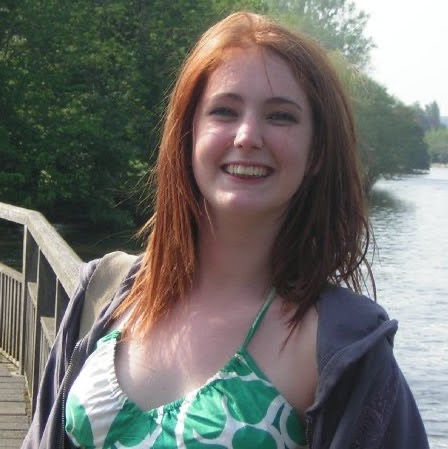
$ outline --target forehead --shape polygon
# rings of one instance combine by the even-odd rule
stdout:
[[[250,94],[263,93],[267,96],[290,96],[302,101],[305,97],[304,90],[287,62],[280,56],[270,50],[258,47],[250,47],[242,49],[238,48],[226,50],[222,61],[209,76],[206,85],[204,95],[208,96],[227,92],[240,91]]]

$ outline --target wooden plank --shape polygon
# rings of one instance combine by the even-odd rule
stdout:
[[[3,423],[1,419],[0,420],[0,432],[2,431],[9,430],[16,431],[27,432],[29,427],[29,423],[28,422],[18,423],[12,422],[14,423]]]
[[[3,363],[1,366],[0,364],[0,376],[4,377],[5,376],[10,376],[10,372],[9,371],[4,365]]]
[[[0,441],[4,441],[6,439],[19,439],[23,440],[24,439],[26,435],[26,431],[20,430],[1,430],[0,428]]]
[[[43,316],[41,318],[41,323],[44,334],[48,343],[49,347],[51,347],[54,341],[56,328],[55,330],[56,321],[55,318],[51,317]]]
[[[3,402],[21,402],[25,400],[24,394],[24,390],[18,391],[1,391],[0,389],[0,400]]]
[[[27,282],[28,296],[31,300],[34,306],[35,307],[36,307],[38,294],[38,289],[37,282]]]
[[[20,376],[15,377],[11,376],[0,376],[0,383],[24,383],[24,381],[23,377],[18,377]]]
[[[9,360],[5,358],[2,358],[4,359],[0,361],[0,367],[2,367],[12,372],[18,372],[19,370],[19,369],[18,365],[16,365]]]
[[[0,401],[0,415],[25,415],[25,405],[24,403],[16,402],[6,402]]]
[[[0,432],[5,431],[14,431],[21,432],[25,435],[29,428],[29,423],[2,423],[1,418],[0,420]]]
[[[24,382],[17,382],[11,383],[3,382],[5,383],[0,383],[0,392],[8,392],[25,391],[25,387]]]
[[[20,224],[25,225],[42,251],[57,275],[69,296],[72,296],[79,282],[79,272],[82,261],[79,257],[62,238],[51,224],[38,212],[26,209],[0,202],[0,218]]]
[[[24,388],[19,390],[15,389],[14,390],[8,391],[4,390],[0,390],[0,401],[8,402],[15,401],[25,401],[25,392]]]
[[[3,367],[10,371],[10,372],[17,373],[19,372],[19,368],[17,364],[15,364],[9,360],[5,357],[4,356],[0,356],[0,367]]]
[[[22,273],[0,262],[0,272],[2,272],[6,274],[9,277],[19,281],[23,281],[23,277]]]
[[[9,370],[1,367],[0,365],[0,377],[19,378],[24,378],[16,371],[17,372],[12,372]]]
[[[0,378],[6,381],[2,384],[1,384],[0,388],[6,388],[8,384],[11,385],[11,388],[19,388],[20,385],[25,385],[25,380],[23,376],[5,376]]]
[[[7,389],[9,390],[14,389],[18,390],[25,386],[25,381],[23,377],[18,377],[20,376],[14,377],[9,377],[9,378],[5,376],[5,377],[2,378],[5,382],[0,383],[0,390],[4,390]]]
[[[0,428],[13,430],[16,429],[20,430],[21,429],[26,429],[29,425],[29,417],[26,415],[0,415]]]
[[[9,402],[14,401],[12,400],[19,401],[24,401],[26,396],[25,395],[25,391],[24,389],[16,390],[18,389],[8,391],[3,389],[1,390],[0,391],[0,401]]]
[[[20,449],[21,445],[22,445],[23,439],[6,439],[1,442],[1,448],[4,449]]]
[[[25,391],[24,385],[23,385],[16,383],[12,384],[2,383],[0,385],[0,400],[2,396],[2,395],[8,393],[20,393],[20,392],[24,393]]]

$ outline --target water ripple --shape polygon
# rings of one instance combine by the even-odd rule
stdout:
[[[448,168],[432,168],[430,174],[407,176],[397,180],[382,180],[375,185],[371,198],[370,211],[378,252],[374,258],[373,268],[376,280],[378,301],[386,308],[390,316],[399,320],[399,330],[395,339],[395,355],[413,392],[425,423],[432,449],[448,449],[447,421],[448,411],[448,327],[446,323],[448,313]]]

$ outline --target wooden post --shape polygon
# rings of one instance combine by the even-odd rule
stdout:
[[[4,273],[0,271],[0,348],[4,347],[6,331],[5,328],[5,303],[4,282],[6,277]]]
[[[60,324],[62,320],[63,316],[69,302],[69,297],[62,286],[60,281],[56,278],[56,299],[55,318],[56,322],[55,323],[55,330],[59,329]]]
[[[43,369],[41,360],[42,336],[42,323],[41,319],[44,317],[53,317],[55,312],[55,298],[56,294],[55,287],[56,287],[55,276],[48,262],[40,250],[39,252],[37,288],[37,296],[36,313],[34,337],[34,359],[33,368],[32,391],[32,413],[34,413],[40,376]]]
[[[20,338],[20,354],[19,358],[20,368],[20,373],[24,376],[26,363],[25,364],[26,354],[25,349],[26,341],[27,305],[28,300],[27,291],[27,284],[31,277],[31,263],[32,263],[30,250],[32,245],[31,241],[32,237],[28,230],[28,226],[24,225],[23,230],[22,266],[23,282],[23,286],[21,294],[21,313]]]
[[[24,227],[23,262],[23,279],[22,304],[23,308],[22,319],[21,359],[23,360],[23,365],[22,374],[24,374],[27,381],[29,391],[31,396],[33,381],[33,368],[35,361],[34,353],[36,348],[34,346],[35,338],[34,334],[35,330],[35,324],[37,297],[37,293],[36,289],[32,289],[32,285],[37,285],[37,273],[38,267],[39,249],[27,226]],[[36,291],[35,299],[30,291]]]

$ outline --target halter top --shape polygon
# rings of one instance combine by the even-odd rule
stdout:
[[[130,400],[122,390],[117,380],[114,361],[116,345],[121,335],[121,330],[114,330],[99,340],[93,353],[89,356],[69,392],[65,409],[66,419],[65,431],[74,446],[89,449],[120,449],[124,448],[143,449],[223,449],[227,448],[242,449],[252,447],[262,449],[289,449],[306,448],[304,429],[295,410],[263,373],[246,349],[276,295],[272,288],[258,313],[242,345],[228,362],[202,386],[177,400],[150,410],[143,410]]]

